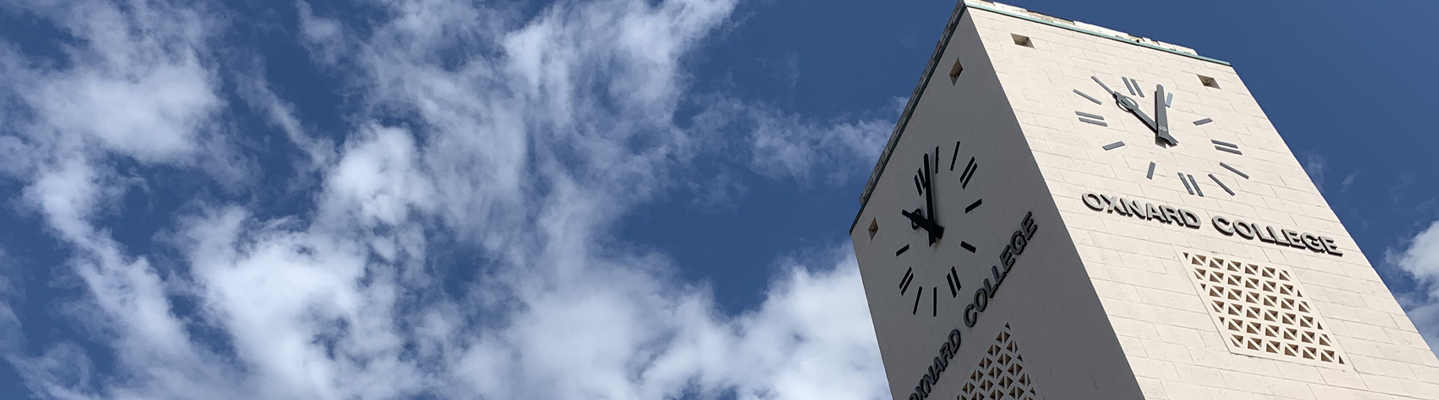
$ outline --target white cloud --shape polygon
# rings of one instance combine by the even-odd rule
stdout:
[[[895,124],[891,121],[878,119],[840,120],[822,122],[796,115],[785,114],[765,105],[724,98],[708,100],[706,111],[694,117],[696,128],[707,131],[722,131],[737,130],[749,132],[743,145],[749,167],[760,174],[776,179],[793,179],[802,183],[819,183],[838,185],[854,179],[866,179]]]
[[[128,12],[109,4],[80,1],[20,4],[33,12],[46,16],[83,42],[80,46],[64,48],[73,67],[57,70],[9,68],[10,82],[35,114],[36,123],[28,129],[37,141],[43,141],[42,136],[59,136],[52,145],[65,147],[92,144],[146,162],[171,161],[200,150],[197,137],[204,125],[224,104],[213,91],[217,78],[204,66],[196,49],[205,39],[202,26],[209,22],[186,10],[158,10],[143,2],[131,3]]]
[[[1310,152],[1300,152],[1303,159],[1303,168],[1309,176],[1316,187],[1323,191],[1326,178],[1327,161],[1326,158],[1319,154]]]
[[[741,399],[870,399],[888,396],[852,250],[843,245],[809,258],[785,259],[760,308],[735,316],[719,313],[707,288],[679,280],[666,256],[637,251],[612,238],[617,219],[676,185],[674,177],[716,132],[675,126],[673,116],[688,94],[684,58],[728,19],[733,0],[559,2],[527,21],[468,2],[432,0],[378,4],[387,19],[360,31],[299,4],[301,33],[315,61],[343,75],[362,104],[348,116],[355,129],[336,145],[308,136],[302,116],[255,75],[236,77],[239,96],[307,155],[322,182],[313,187],[314,208],[296,216],[261,217],[256,205],[200,204],[165,235],[185,273],[161,272],[146,254],[130,254],[95,217],[129,187],[110,170],[112,157],[191,170],[198,168],[222,182],[247,167],[203,160],[232,160],[220,137],[229,115],[205,46],[213,25],[201,13],[134,2],[122,7],[86,1],[69,5],[91,19],[35,6],[77,36],[97,39],[91,47],[70,49],[74,68],[58,72],[3,66],[33,82],[13,87],[27,106],[40,111],[0,151],[20,145],[37,156],[4,171],[26,182],[25,203],[41,212],[58,237],[75,248],[67,264],[90,292],[71,316],[91,325],[114,351],[114,371],[95,371],[82,348],[62,343],[41,354],[7,354],[37,395],[58,398],[393,398],[427,394],[457,398],[572,398],[655,399],[735,393]],[[747,162],[770,176],[833,181],[868,169],[888,133],[887,121],[817,123],[733,101],[723,106],[748,112]],[[436,239],[478,255],[436,266]],[[96,110],[88,122],[60,121],[59,100]],[[198,303],[195,314],[175,315],[171,306],[176,296]],[[476,276],[453,292],[456,269]],[[102,110],[124,101],[124,114]],[[220,339],[196,333],[195,326],[217,333]]]
[[[1409,241],[1404,249],[1386,253],[1386,261],[1406,272],[1417,282],[1417,293],[1406,304],[1406,310],[1432,349],[1439,349],[1439,221],[1435,221]]]

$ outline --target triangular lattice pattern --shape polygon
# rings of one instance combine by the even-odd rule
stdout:
[[[1327,366],[1348,366],[1348,358],[1337,345],[1326,324],[1315,310],[1291,271],[1282,266],[1262,265],[1221,256],[1184,252],[1185,264],[1195,285],[1231,351],[1236,353]]]
[[[1023,364],[1024,359],[1010,333],[1010,327],[1007,323],[997,336],[994,343],[986,350],[977,367],[969,376],[957,399],[962,400],[1035,400],[1042,399],[1034,389],[1034,384]]]

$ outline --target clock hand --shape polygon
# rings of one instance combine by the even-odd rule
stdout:
[[[927,218],[918,210],[912,213],[906,210],[902,210],[902,215],[908,218],[914,224],[921,228],[924,228],[930,235],[932,244],[935,239],[942,238],[944,228],[938,225],[933,221]]]
[[[1117,92],[1111,92],[1114,96],[1117,104],[1122,108],[1134,114],[1153,130],[1157,132],[1159,130],[1156,122],[1138,108],[1137,103],[1132,99]]]
[[[1155,116],[1156,124],[1155,129],[1157,137],[1169,143],[1170,146],[1175,146],[1179,143],[1170,135],[1167,117],[1167,107],[1164,100],[1165,96],[1163,85],[1156,85],[1155,98]]]
[[[927,178],[924,182],[924,216],[930,217],[930,222],[936,224],[940,224],[940,216],[934,212],[934,170],[930,170],[930,154],[924,154],[924,173]],[[933,158],[940,158],[940,154],[935,153]]]
[[[923,159],[924,163],[924,170],[925,180],[923,181],[926,194],[926,215],[933,223],[937,224],[937,216],[935,212],[933,190],[932,186],[933,178],[933,172],[931,169],[930,159],[928,154],[925,154]]]

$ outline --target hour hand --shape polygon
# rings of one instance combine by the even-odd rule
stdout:
[[[924,228],[929,234],[931,244],[938,239],[942,238],[944,228],[940,226],[930,219],[925,217],[919,210],[912,212],[903,209],[901,214],[910,219],[912,223],[920,228]]]
[[[1121,94],[1117,92],[1113,92],[1117,105],[1126,110],[1131,112],[1143,122],[1152,130],[1157,131],[1159,130],[1156,122],[1140,110],[1137,104],[1133,99]]]

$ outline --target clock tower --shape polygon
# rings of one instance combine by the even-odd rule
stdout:
[[[969,0],[958,4],[867,185],[851,233],[893,398],[898,399],[1227,399],[1231,398],[1364,399],[1439,399],[1439,362],[1330,208],[1230,65],[1182,47],[992,2]]]

